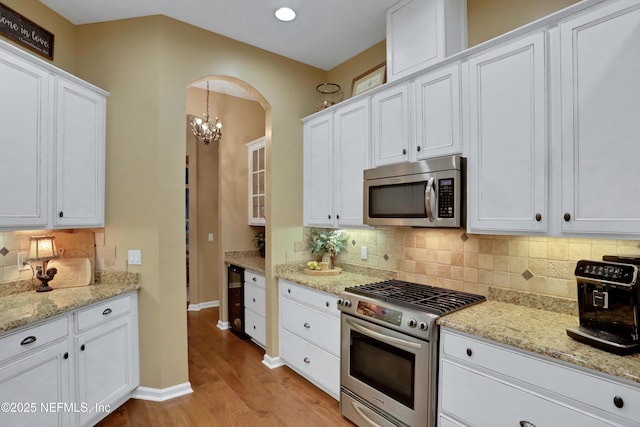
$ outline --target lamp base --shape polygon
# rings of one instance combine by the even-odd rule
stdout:
[[[46,292],[54,290],[46,282],[42,282],[38,288],[36,288],[36,292]]]

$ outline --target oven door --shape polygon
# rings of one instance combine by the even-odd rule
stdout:
[[[362,414],[373,413],[367,406],[372,406],[409,426],[434,426],[436,404],[435,383],[437,353],[437,343],[424,341],[343,313],[341,317],[341,386],[361,399],[348,399],[348,403],[341,401],[343,413],[349,419],[356,413],[359,419],[353,421],[360,425],[375,425]]]

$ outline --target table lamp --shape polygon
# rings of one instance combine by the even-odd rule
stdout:
[[[46,268],[49,261],[57,257],[57,253],[54,241],[55,237],[51,235],[45,236],[32,236],[30,239],[30,244],[28,258],[29,261],[42,261],[42,266],[36,266],[36,277],[41,281],[40,286],[35,290],[38,292],[44,292],[53,290],[47,283],[52,280],[57,272],[57,268]]]

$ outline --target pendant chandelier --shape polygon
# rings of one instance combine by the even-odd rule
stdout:
[[[192,133],[201,141],[206,145],[208,145],[212,142],[217,142],[221,139],[222,133],[221,131],[222,125],[220,121],[216,116],[214,124],[210,119],[209,112],[209,82],[207,79],[206,85],[207,89],[206,94],[206,113],[201,117],[195,117],[191,123]]]

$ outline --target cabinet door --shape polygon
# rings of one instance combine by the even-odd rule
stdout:
[[[58,77],[56,98],[55,183],[55,202],[54,225],[58,227],[83,226],[104,226],[104,191],[106,99],[102,94]]]
[[[363,171],[370,167],[370,122],[369,99],[364,99],[335,111],[334,169],[333,175],[335,179],[335,208],[336,222],[338,226],[363,226]]]
[[[333,140],[333,112],[329,111],[309,121],[304,124],[304,225],[309,226],[325,226],[330,227],[334,225],[333,202],[332,144]]]
[[[265,226],[266,196],[266,139],[263,137],[257,140],[247,144],[248,150],[248,194],[249,198],[248,203],[248,225]]]
[[[375,94],[372,98],[372,114],[373,166],[405,162],[409,160],[410,133],[409,128],[409,83],[389,88]]]
[[[415,155],[417,159],[423,159],[461,153],[461,114],[459,64],[457,63],[417,78],[414,83],[415,101],[415,111],[416,133]]]
[[[137,364],[137,348],[135,324],[131,316],[126,316],[90,330],[76,338],[76,350],[78,355],[77,400],[88,405],[89,411],[78,413],[80,425],[86,425],[105,416],[104,412],[114,408],[108,405],[119,404],[139,383]]]
[[[521,232],[532,231],[541,232],[547,230],[547,141],[546,128],[547,108],[546,92],[545,33],[541,32],[471,58],[469,62],[470,111],[468,124],[470,140],[468,164],[469,229],[473,232]]]
[[[68,342],[64,342],[24,358],[18,362],[6,364],[0,367],[0,402],[5,402],[9,404],[8,411],[2,410],[1,422],[2,426],[71,426],[69,416],[73,410],[82,410],[81,401],[74,405],[71,401],[71,374]]]
[[[0,142],[0,192],[2,199],[0,206],[0,227],[35,226],[46,227],[48,220],[47,196],[48,170],[48,149],[50,138],[50,116],[51,108],[49,91],[50,76],[46,71],[8,53],[0,51],[0,92],[3,100],[0,104],[0,131],[2,135]]]
[[[618,1],[561,24],[562,168],[562,231],[631,234],[640,234],[640,199],[636,198],[640,172],[637,161],[640,156],[640,126],[638,102],[640,95],[640,6],[637,1]]]

